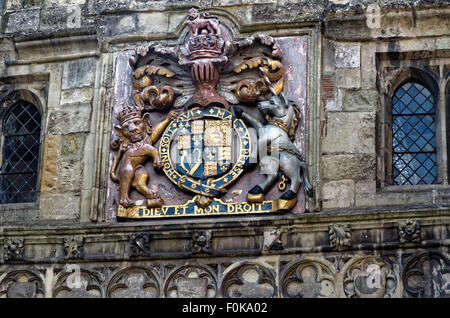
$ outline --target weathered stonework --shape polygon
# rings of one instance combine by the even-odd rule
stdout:
[[[82,259],[83,257],[83,244],[84,238],[79,236],[76,236],[72,237],[68,237],[64,239],[64,250],[65,258],[66,260],[77,259]]]
[[[5,262],[14,261],[19,261],[23,260],[24,256],[24,239],[22,238],[7,238],[4,240],[3,249],[3,259]]]
[[[130,252],[129,253],[130,257],[145,256],[149,256],[150,254],[150,234],[148,233],[136,233],[138,234],[134,234],[130,235],[130,240],[129,244],[130,248]]]
[[[113,0],[101,1],[79,0],[0,0],[0,123],[14,102],[11,94],[35,105],[41,114],[41,145],[37,184],[38,198],[36,202],[0,205],[0,297],[147,298],[178,297],[194,298],[261,297],[345,298],[368,297],[443,298],[449,295],[450,192],[446,128],[442,123],[450,121],[443,115],[448,109],[450,32],[448,26],[450,7],[445,1],[385,1],[211,0],[149,1]],[[116,185],[112,186],[109,177],[111,131],[115,125],[114,108],[118,100],[127,100],[131,95],[131,86],[118,85],[133,75],[127,61],[135,48],[153,43],[174,46],[188,36],[187,11],[191,6],[218,18],[237,41],[255,34],[270,35],[281,42],[289,62],[285,74],[291,81],[291,98],[304,107],[296,144],[304,153],[314,194],[305,201],[305,212],[294,214],[279,211],[265,215],[202,216],[119,223],[108,207],[114,204]],[[390,183],[390,100],[393,90],[410,76],[429,84],[436,95],[438,162],[438,184],[397,187]],[[252,185],[264,180],[256,166],[248,178],[236,182],[236,188],[224,195],[224,202],[244,195]],[[184,192],[163,182],[153,183],[154,189],[173,199],[185,198]],[[281,194],[275,185],[271,195]],[[2,141],[4,127],[0,124],[0,136]],[[4,156],[0,142],[0,159]]]
[[[408,220],[404,222],[399,222],[399,230],[400,242],[403,243],[412,242],[417,243],[421,241],[420,232],[420,224],[418,220]]]

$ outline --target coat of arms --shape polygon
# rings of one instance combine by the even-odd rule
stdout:
[[[282,50],[273,37],[259,34],[240,41],[234,40],[231,31],[213,16],[190,9],[186,21],[189,32],[178,45],[168,46],[156,43],[137,48],[129,62],[133,70],[130,84],[133,103],[123,106],[117,117],[119,125],[115,126],[118,138],[113,141],[114,160],[110,170],[111,179],[119,184],[118,218],[137,218],[246,213],[263,213],[288,210],[297,204],[297,194],[301,187],[306,195],[312,187],[308,180],[306,165],[303,154],[293,142],[300,117],[298,107],[284,96],[285,69],[282,63]],[[230,187],[250,169],[254,170],[257,165],[266,176],[264,181],[246,189],[246,202],[222,201],[221,197],[228,192]],[[192,195],[191,199],[181,204],[173,204],[162,197],[160,191],[150,188],[155,178],[166,178],[181,191]],[[283,192],[277,199],[267,200],[265,196],[278,180],[278,190]],[[132,199],[131,192],[139,193],[145,200]],[[150,161],[159,174],[150,176]],[[251,157],[253,146],[258,148],[258,156]],[[156,119],[157,115],[166,114],[164,118]],[[250,134],[250,127],[257,132]]]

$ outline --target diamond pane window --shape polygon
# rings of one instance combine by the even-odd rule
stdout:
[[[436,146],[435,129],[435,115],[434,100],[433,96],[429,90],[421,84],[413,82],[408,82],[399,88],[395,93],[392,102],[392,132],[393,138],[392,142],[393,150],[393,184],[398,185],[406,185],[433,184],[437,183]]]
[[[24,101],[20,101],[13,106],[5,118],[3,126],[3,141],[1,165],[0,176],[0,204],[27,202],[33,202],[36,198],[36,192],[40,142],[41,116],[37,108],[33,105]]]

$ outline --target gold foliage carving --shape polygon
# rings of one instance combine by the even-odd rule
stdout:
[[[234,68],[234,72],[239,74],[240,73],[247,70],[258,69],[259,79],[255,80],[243,80],[239,82],[236,87],[236,95],[240,102],[248,103],[251,102],[258,102],[260,95],[269,93],[269,91],[278,96],[282,92],[284,85],[284,67],[280,61],[264,57],[255,57],[246,60]]]
[[[173,88],[169,86],[164,86],[160,89],[155,86],[150,86],[145,88],[142,92],[142,96],[143,100],[147,102],[154,107],[158,109],[165,108],[172,106],[174,99],[175,94]]]

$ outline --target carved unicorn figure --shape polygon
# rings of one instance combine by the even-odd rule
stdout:
[[[268,191],[278,178],[278,172],[280,168],[283,173],[283,180],[279,185],[280,191],[285,188],[280,186],[285,184],[285,176],[290,179],[290,186],[289,190],[282,194],[280,198],[289,202],[284,209],[290,209],[296,204],[297,193],[302,182],[304,182],[304,190],[305,194],[310,195],[312,187],[308,179],[306,165],[302,155],[293,143],[294,136],[300,115],[299,111],[294,103],[286,99],[285,95],[282,92],[279,96],[275,95],[268,100],[259,102],[257,106],[259,110],[265,117],[268,123],[266,126],[261,122],[243,111],[240,107],[236,106],[233,108],[237,117],[241,118],[256,129],[258,138],[258,144],[262,173],[267,174],[265,181],[261,185],[256,185],[248,191],[247,200],[250,202],[260,202],[264,200],[264,194]],[[273,154],[279,153],[279,157]]]

